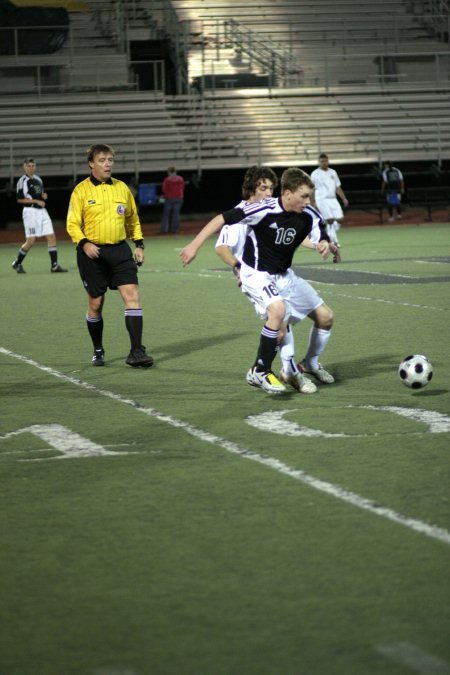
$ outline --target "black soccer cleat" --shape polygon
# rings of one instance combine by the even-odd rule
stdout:
[[[144,346],[141,345],[140,347],[132,348],[126,360],[127,364],[133,367],[141,367],[148,368],[152,366],[154,362],[153,357],[147,354]]]
[[[21,263],[18,263],[16,259],[12,264],[12,268],[19,274],[25,274],[26,272]]]
[[[51,269],[51,273],[63,273],[68,272],[68,270],[64,268],[63,268],[58,264],[54,265],[52,265]]]
[[[104,355],[104,351],[105,350],[101,349],[99,350],[95,350],[93,355],[92,358],[92,366],[98,367],[99,366],[104,366],[105,364]]]

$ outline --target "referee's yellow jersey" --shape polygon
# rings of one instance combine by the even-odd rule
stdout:
[[[99,245],[106,244],[116,244],[128,238],[135,241],[144,239],[134,198],[129,188],[123,181],[113,178],[103,183],[99,182],[95,177],[91,176],[75,186],[71,196],[67,218],[67,230],[73,242],[77,244],[84,239]]]

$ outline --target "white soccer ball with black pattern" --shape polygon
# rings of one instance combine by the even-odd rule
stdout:
[[[425,355],[416,354],[408,356],[401,361],[398,371],[401,380],[404,385],[413,389],[419,389],[425,387],[431,380],[433,376],[433,368],[431,363]]]

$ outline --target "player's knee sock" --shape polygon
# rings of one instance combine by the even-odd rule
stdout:
[[[51,263],[52,267],[57,265],[57,250],[56,246],[50,246],[52,247],[48,247],[48,251],[51,261]]]
[[[23,248],[20,248],[17,256],[16,261],[17,264],[21,264],[27,254],[27,251],[23,250]]]
[[[320,329],[313,325],[310,332],[309,343],[307,352],[305,358],[307,365],[313,368],[318,368],[318,358],[325,348],[331,336],[331,330]]]
[[[294,338],[292,328],[289,324],[286,330],[286,334],[282,341],[280,345],[280,356],[282,363],[283,371],[288,375],[297,373],[298,371],[295,361],[295,355]]]
[[[142,342],[143,322],[143,310],[139,308],[140,309],[125,309],[125,324],[130,337],[131,349],[141,346]]]
[[[265,325],[261,331],[259,348],[257,358],[255,365],[256,369],[262,371],[270,371],[272,368],[272,364],[276,354],[277,346],[278,330],[272,330]]]
[[[102,316],[96,317],[92,317],[86,314],[86,320],[89,333],[95,350],[99,350],[103,349],[102,337],[103,335],[103,321]]]
[[[333,223],[327,225],[327,233],[331,241],[334,242],[336,241],[336,231],[335,224]]]

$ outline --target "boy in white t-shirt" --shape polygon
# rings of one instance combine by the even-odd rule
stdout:
[[[314,184],[315,190],[315,203],[326,224],[326,230],[331,242],[340,247],[337,232],[340,228],[344,218],[344,214],[341,205],[338,200],[337,196],[341,199],[343,206],[347,207],[349,203],[343,191],[339,177],[336,171],[329,167],[329,161],[328,157],[325,153],[321,153],[319,157],[319,167],[311,173],[311,179]],[[332,261],[336,263],[340,261],[340,254],[337,250]]]

